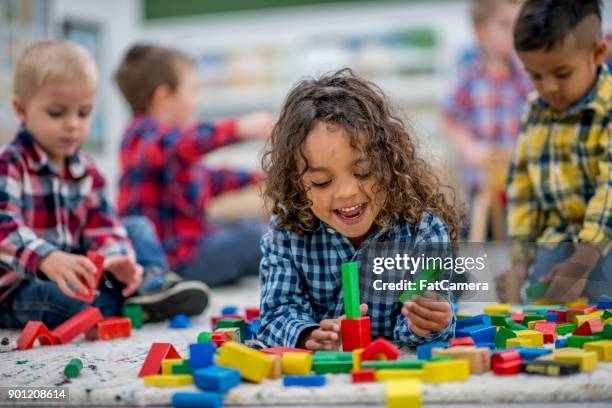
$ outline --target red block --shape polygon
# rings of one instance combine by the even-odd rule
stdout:
[[[567,322],[567,311],[563,310],[547,310],[548,313],[554,313],[558,316],[557,320],[557,324],[561,324],[565,322]]]
[[[520,372],[521,359],[517,360],[502,362],[492,365],[492,371],[497,375],[514,375]]]
[[[453,338],[449,340],[449,347],[460,346],[471,346],[476,345],[471,337],[467,336],[468,337],[463,337]]]
[[[366,348],[371,342],[371,334],[370,317],[368,316],[352,319],[344,319],[340,320],[341,325],[342,347],[343,351],[351,351],[360,348]]]
[[[523,313],[513,313],[515,314],[511,314],[511,320],[517,323],[521,324],[525,317],[525,314]]]
[[[399,356],[400,352],[398,348],[387,340],[381,337],[380,337],[365,348],[361,355],[361,361],[375,360],[379,354],[381,354],[386,357],[387,360],[396,360]]]
[[[367,369],[355,370],[351,371],[352,377],[352,383],[374,382],[375,380],[375,375],[376,369],[370,368],[365,368]]]
[[[99,309],[95,307],[89,307],[73,316],[57,327],[51,332],[59,341],[59,343],[64,344],[70,342],[79,335],[94,327],[97,323],[103,319],[103,317]]]
[[[103,274],[103,267],[104,257],[95,251],[88,251],[87,256],[92,262],[96,268],[96,272],[94,275],[95,286],[92,288],[88,287],[87,284],[83,278],[81,278],[81,282],[88,288],[88,294],[86,295],[80,294],[79,292],[75,292],[77,298],[88,303],[92,303],[101,278]]]
[[[17,343],[18,349],[21,350],[31,349],[38,338],[40,345],[44,346],[49,345],[54,345],[58,344],[58,341],[48,329],[44,323],[39,321],[28,321],[28,322],[20,334]]]
[[[543,338],[545,343],[554,343],[557,338],[557,332],[556,328],[557,324],[553,322],[541,322],[537,321],[534,326],[534,330],[543,333]]]
[[[271,347],[273,348],[269,348],[261,349],[260,351],[270,355],[282,355],[287,352],[307,352],[311,354],[313,353],[313,351],[305,349],[298,348],[280,347]]]
[[[211,326],[213,330],[216,328],[216,324],[218,320],[222,319],[231,318],[244,319],[244,317],[236,314],[228,314],[230,315],[217,316],[211,317]]]
[[[213,342],[218,349],[224,342],[230,341],[230,336],[223,332],[213,332],[211,336],[211,342]]]
[[[248,308],[246,309],[245,310],[245,314],[246,320],[247,322],[251,322],[253,319],[261,317],[260,316],[260,310],[257,308]]]
[[[151,346],[139,373],[138,376],[142,377],[161,373],[161,364],[163,359],[180,359],[181,357],[174,347],[169,343],[153,343]]]
[[[111,339],[129,337],[131,334],[131,322],[128,318],[122,317],[108,317],[98,323],[92,328],[85,333],[85,337],[89,340],[109,340]]]
[[[515,350],[507,350],[505,351],[497,352],[492,354],[490,362],[492,366],[496,364],[504,363],[513,361],[517,361],[520,365],[521,357],[519,351]]]
[[[600,318],[594,318],[586,321],[576,329],[573,333],[574,335],[587,336],[591,336],[595,334],[603,331],[603,326]]]

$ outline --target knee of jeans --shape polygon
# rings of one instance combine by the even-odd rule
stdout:
[[[153,225],[151,221],[147,217],[143,216],[128,216],[121,219],[121,222],[128,232],[128,235],[147,233],[153,233],[155,230]]]

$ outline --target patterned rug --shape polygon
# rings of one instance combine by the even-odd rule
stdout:
[[[182,356],[188,357],[188,344],[195,341],[199,332],[210,329],[210,316],[218,313],[224,305],[251,307],[257,304],[257,280],[245,280],[238,286],[216,290],[211,306],[207,313],[192,321],[194,327],[187,329],[169,329],[166,323],[144,325],[142,329],[133,331],[132,336],[126,339],[91,342],[81,338],[67,345],[35,348],[31,350],[0,353],[0,386],[59,386],[68,387],[70,394],[68,405],[169,405],[173,393],[179,391],[191,392],[197,389],[193,386],[174,388],[145,387],[137,375],[152,342],[171,342]],[[602,363],[592,372],[561,378],[519,375],[508,377],[497,377],[490,373],[470,377],[468,382],[423,385],[423,402],[444,402],[467,403],[524,402],[612,401],[612,363]],[[322,388],[283,387],[281,380],[267,381],[261,384],[243,384],[229,392],[224,403],[234,405],[311,405],[382,404],[385,400],[382,383],[351,384],[349,375],[327,375],[328,385]],[[83,361],[84,367],[79,377],[68,380],[63,376],[63,369],[70,359],[76,357]],[[0,337],[8,336],[14,342],[20,332],[3,330]],[[414,358],[414,350],[404,350],[402,358]],[[3,394],[0,405],[11,404]]]

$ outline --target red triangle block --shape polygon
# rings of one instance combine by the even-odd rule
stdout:
[[[400,353],[399,349],[394,345],[387,340],[381,337],[371,343],[364,350],[361,355],[361,361],[367,361],[376,359],[377,355],[381,354],[385,356],[388,360],[395,360],[399,357]]]
[[[20,334],[17,342],[18,350],[24,350],[32,348],[36,339],[39,339],[40,344],[44,346],[47,345],[54,345],[58,344],[58,340],[54,336],[48,329],[44,323],[40,321],[28,321],[28,322]]]
[[[99,309],[95,307],[89,307],[73,316],[57,327],[52,332],[54,336],[58,339],[61,344],[65,344],[71,341],[79,335],[94,327],[97,323],[103,319],[103,317]]]
[[[156,375],[160,373],[162,360],[167,359],[180,359],[181,357],[174,347],[169,343],[153,343],[151,346],[139,373],[138,376],[141,377],[152,375]]]
[[[576,329],[573,333],[574,335],[587,336],[591,336],[595,334],[603,331],[603,326],[601,320],[598,318],[594,318],[585,322]]]
[[[103,269],[104,257],[95,251],[88,251],[87,256],[92,262],[96,268],[96,272],[94,275],[95,287],[91,288],[88,287],[88,294],[84,295],[76,292],[76,298],[77,298],[88,303],[92,303],[94,299],[96,290],[97,290],[100,280],[103,274]],[[87,285],[83,278],[81,280],[87,288]]]

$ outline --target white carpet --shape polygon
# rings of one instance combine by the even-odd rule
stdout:
[[[215,290],[210,309],[202,316],[193,320],[194,328],[179,330],[167,328],[167,323],[146,325],[140,330],[135,330],[130,338],[111,341],[88,342],[83,337],[67,345],[35,348],[31,350],[0,353],[0,386],[67,386],[70,391],[69,405],[169,405],[172,393],[179,391],[197,391],[194,386],[175,388],[161,388],[145,387],[137,374],[152,342],[171,342],[183,356],[188,357],[188,344],[196,341],[199,332],[210,329],[210,316],[218,314],[223,306],[254,307],[258,302],[257,280],[252,279],[243,281],[235,287]],[[471,378],[464,383],[424,384],[423,400],[430,403],[509,402],[531,401],[535,402],[612,401],[612,363],[604,363],[592,372],[559,379],[525,375],[497,377],[489,373]],[[284,388],[280,380],[265,382],[261,384],[243,384],[227,394],[225,404],[248,405],[297,404],[301,405],[346,404],[384,404],[384,387],[381,383],[350,384],[349,375],[329,375],[327,387],[310,389],[298,387]],[[85,365],[79,377],[66,381],[63,375],[63,369],[70,358],[79,357]],[[19,331],[4,331],[0,335],[16,340]],[[0,406],[8,403],[5,393],[0,400]],[[413,356],[412,350],[405,350],[405,357]]]

